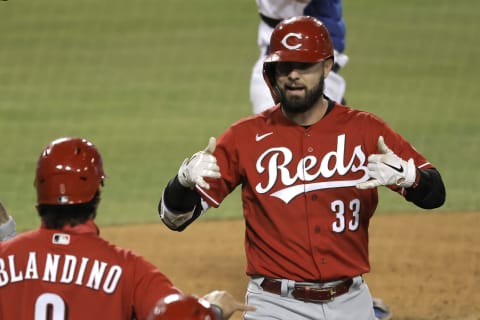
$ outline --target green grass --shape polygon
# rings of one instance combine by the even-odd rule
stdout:
[[[10,0],[0,2],[0,178],[0,198],[16,219],[20,230],[30,229],[38,225],[34,207],[35,199],[33,180],[36,160],[44,144],[60,136],[82,136],[94,141],[102,152],[108,177],[98,220],[101,225],[157,222],[156,207],[162,187],[176,171],[184,157],[204,147],[210,135],[217,135],[238,118],[248,115],[251,109],[248,94],[250,71],[257,56],[256,35],[258,20],[254,1],[200,0],[185,2],[171,0],[115,1]],[[406,137],[440,169],[446,182],[448,198],[443,211],[476,211],[480,210],[479,189],[480,171],[476,169],[480,152],[479,109],[476,105],[480,99],[478,85],[480,46],[477,40],[480,3],[474,0],[452,1],[443,0],[413,1],[356,0],[345,2],[344,13],[348,29],[347,50],[351,60],[343,72],[348,82],[348,101],[351,106],[371,111],[381,116]],[[416,209],[392,193],[382,191],[379,212],[396,212]],[[218,210],[213,210],[206,216],[212,218],[241,216],[239,193],[235,192]]]

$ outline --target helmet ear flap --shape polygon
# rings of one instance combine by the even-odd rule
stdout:
[[[273,99],[276,104],[280,102],[280,98],[281,96],[280,91],[276,83],[275,74],[276,63],[274,62],[270,62],[272,63],[264,63],[263,72],[263,76],[266,83],[270,90]]]

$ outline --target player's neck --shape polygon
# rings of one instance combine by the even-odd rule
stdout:
[[[309,126],[314,124],[324,117],[328,108],[328,101],[322,97],[314,106],[314,107],[302,113],[288,113],[284,111],[285,116],[289,119],[295,123],[300,126]]]

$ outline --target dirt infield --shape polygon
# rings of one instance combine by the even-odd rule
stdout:
[[[410,214],[378,215],[371,220],[370,235],[370,255],[372,270],[366,278],[373,295],[381,298],[391,306],[396,320],[480,320],[480,213],[417,213]],[[130,248],[149,259],[171,278],[174,283],[184,291],[200,295],[215,289],[226,289],[243,302],[247,278],[244,273],[245,261],[243,245],[244,225],[243,220],[230,220],[228,221],[198,221],[181,233],[169,231],[161,224],[102,228],[101,233],[108,239],[122,246]],[[239,314],[231,319],[242,319]]]

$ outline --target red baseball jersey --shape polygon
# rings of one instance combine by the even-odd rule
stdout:
[[[211,186],[210,190],[197,189],[210,206],[218,207],[224,198],[240,185],[246,229],[245,247],[247,260],[246,274],[305,281],[327,281],[364,274],[370,270],[368,255],[368,231],[369,221],[378,205],[377,189],[360,190],[355,187],[357,183],[368,180],[367,159],[370,154],[379,153],[377,149],[378,136],[382,135],[387,145],[400,157],[407,160],[413,158],[417,167],[426,168],[433,167],[410,144],[383,121],[372,114],[337,104],[326,116],[312,126],[306,127],[299,126],[284,117],[278,106],[268,110],[261,114],[241,120],[230,127],[218,138],[215,153],[223,178],[207,180]]]
[[[97,226],[91,221],[85,224],[58,230],[41,228],[21,234],[11,240],[0,243],[0,319],[24,319],[47,320],[84,319],[131,319],[134,310],[138,319],[145,319],[158,300],[169,294],[179,292],[172,284],[168,278],[143,258],[129,251],[115,246],[99,237]]]

